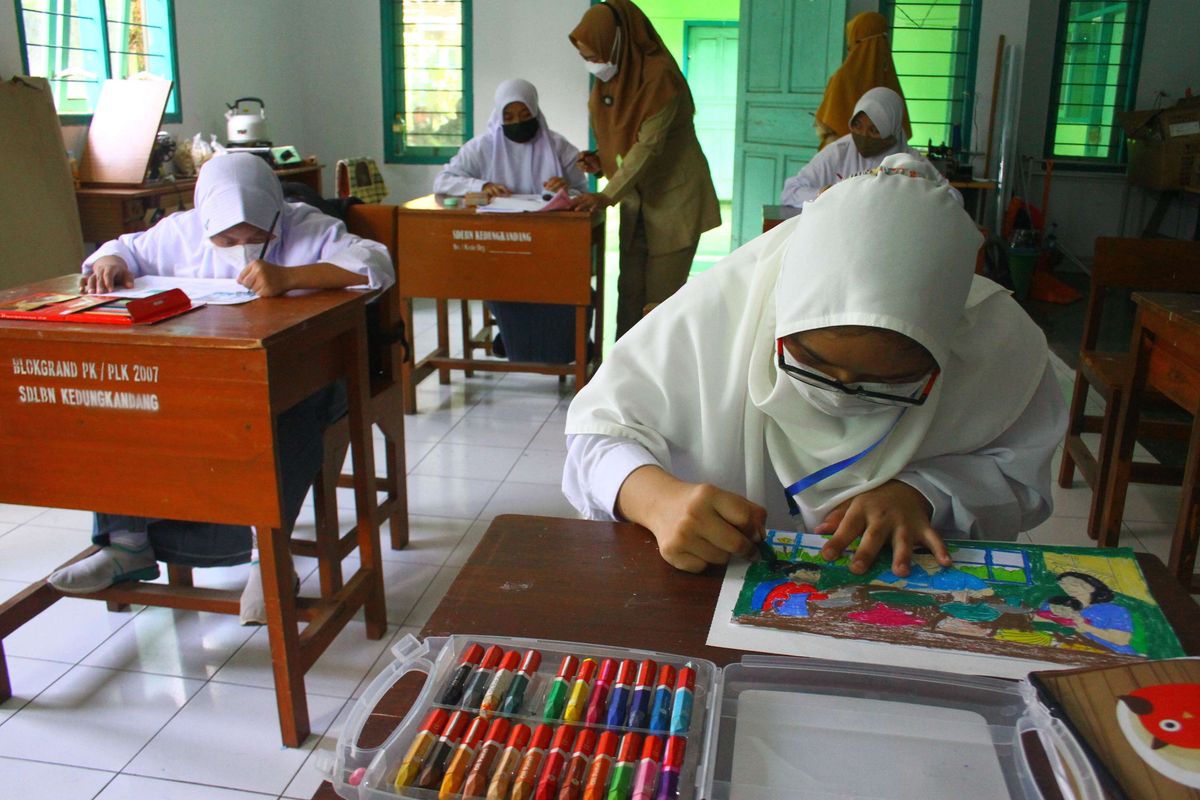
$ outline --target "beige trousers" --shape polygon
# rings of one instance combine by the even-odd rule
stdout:
[[[659,303],[667,299],[686,282],[699,241],[679,250],[653,255],[649,253],[643,217],[640,212],[635,217],[623,214],[621,219],[616,338],[620,337],[642,318],[645,305]]]

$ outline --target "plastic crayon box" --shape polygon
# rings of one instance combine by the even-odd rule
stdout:
[[[426,800],[439,797],[437,789],[424,789],[411,785],[400,788],[394,786],[399,769],[432,709],[441,708],[450,713],[469,710],[473,719],[480,710],[464,708],[465,697],[450,705],[439,702],[462,667],[464,655],[474,644],[486,649],[495,644],[506,652],[518,651],[523,658],[528,649],[540,651],[541,661],[524,692],[524,699],[515,713],[487,711],[488,720],[502,717],[535,730],[539,724],[548,724],[556,731],[562,725],[613,732],[619,739],[628,733],[659,735],[665,745],[669,732],[651,732],[647,727],[607,726],[605,714],[596,723],[568,722],[545,719],[546,702],[565,656],[575,656],[576,668],[567,685],[567,695],[571,694],[580,665],[589,657],[597,663],[588,692],[591,696],[604,659],[632,660],[635,666],[647,659],[673,667],[676,673],[687,664],[696,672],[690,724],[680,737],[686,740],[683,762],[679,770],[679,800],[689,800],[696,795],[697,771],[706,748],[703,741],[717,668],[711,661],[666,653],[588,644],[517,638],[454,635],[446,638],[432,637],[422,643],[409,636],[392,648],[397,659],[374,680],[354,709],[344,729],[333,764],[325,766],[339,795],[356,800],[393,800],[399,798]],[[386,692],[406,673],[423,670],[429,677],[406,718],[379,747],[362,749],[354,745],[368,716]],[[650,693],[652,698],[657,669],[651,679]],[[493,666],[487,679],[489,684],[498,667]],[[641,760],[642,746],[638,743],[636,760]],[[614,693],[610,685],[607,700],[611,704]],[[471,673],[481,666],[477,656]],[[614,755],[610,778],[618,760]],[[564,755],[569,759],[573,747]]]

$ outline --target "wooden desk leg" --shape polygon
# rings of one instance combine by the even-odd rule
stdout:
[[[408,346],[401,367],[401,374],[403,398],[403,410],[405,414],[416,414],[416,378],[414,371],[416,360],[416,343],[413,316],[414,318],[412,299],[405,299],[400,304],[400,311]]]
[[[1200,541],[1200,415],[1200,407],[1193,410],[1193,421],[1182,487],[1181,505],[1170,552],[1169,569],[1186,589],[1193,590],[1193,577],[1198,545]]]
[[[470,300],[460,300],[460,306],[461,326],[464,358],[473,358],[471,320]],[[474,371],[469,368],[463,371],[465,377],[473,377]]]
[[[1124,398],[1120,408],[1115,440],[1107,455],[1099,454],[1112,460],[1105,489],[1096,544],[1101,547],[1113,547],[1118,545],[1126,497],[1132,466],[1132,455],[1135,444],[1142,396],[1145,390],[1149,354],[1153,346],[1152,335],[1141,327],[1140,311],[1135,325],[1131,350],[1134,354],[1134,364],[1129,384],[1124,387]]]
[[[406,455],[404,447],[403,428],[402,420],[397,423],[390,419],[378,421],[385,438],[385,490],[390,498],[396,498],[392,514],[388,517],[392,550],[400,550],[406,547],[409,542],[409,528],[406,481]]]
[[[436,301],[437,315],[437,327],[438,349],[439,355],[446,357],[450,356],[448,304],[446,300],[440,298]],[[446,367],[439,367],[439,384],[446,385],[450,383],[450,370]]]
[[[4,702],[12,697],[12,689],[7,667],[6,659],[3,647],[3,640],[0,638],[0,702]]]
[[[589,361],[587,355],[587,342],[588,338],[587,319],[588,306],[576,306],[575,343],[575,392],[580,391],[587,381],[588,375]]]
[[[300,747],[311,731],[304,682],[304,670],[301,658],[291,556],[288,547],[288,537],[284,531],[266,526],[256,526],[269,639],[273,667],[278,710],[283,744],[288,747]]]

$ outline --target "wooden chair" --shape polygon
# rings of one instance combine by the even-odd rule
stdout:
[[[378,503],[376,523],[390,522],[390,546],[395,550],[403,549],[409,540],[404,439],[404,413],[401,375],[403,362],[408,357],[398,282],[372,304],[368,323],[371,379],[368,418],[384,435],[384,474],[374,476],[374,489],[387,495]],[[338,520],[336,488],[353,486],[353,474],[341,474],[349,444],[349,421],[345,417],[328,428],[325,434],[323,465],[314,482],[315,540],[292,539],[292,553],[316,558],[322,597],[331,596],[342,587],[341,562],[356,546],[354,527],[342,533]],[[386,244],[396,267],[396,205],[362,204],[349,207],[347,225],[351,233]]]
[[[1119,540],[1121,519],[1103,521],[1104,497],[1110,474],[1119,413],[1130,376],[1132,357],[1128,351],[1104,352],[1097,350],[1106,296],[1113,290],[1171,291],[1200,291],[1200,242],[1099,237],[1096,241],[1094,262],[1079,359],[1058,480],[1063,489],[1071,487],[1076,467],[1093,490],[1087,533],[1102,546],[1114,546]],[[1132,482],[1174,485],[1182,483],[1182,469],[1156,463],[1132,462],[1129,477]],[[1138,424],[1138,438],[1187,440],[1191,425],[1149,419]],[[1094,389],[1105,403],[1103,416],[1086,414],[1089,389]],[[1081,438],[1085,433],[1100,433],[1100,440],[1095,454]]]

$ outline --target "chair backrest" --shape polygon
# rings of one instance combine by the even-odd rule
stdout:
[[[372,395],[401,381],[401,364],[408,355],[399,289],[399,273],[397,261],[397,206],[381,204],[355,204],[348,209],[347,228],[353,234],[385,245],[391,257],[397,281],[372,304],[377,320],[372,331],[371,352],[372,373],[371,377]]]
[[[1153,239],[1101,237],[1096,239],[1090,291],[1084,324],[1082,348],[1089,351],[1095,348],[1100,330],[1100,323],[1106,294],[1111,290],[1200,292],[1200,242],[1168,239]]]

